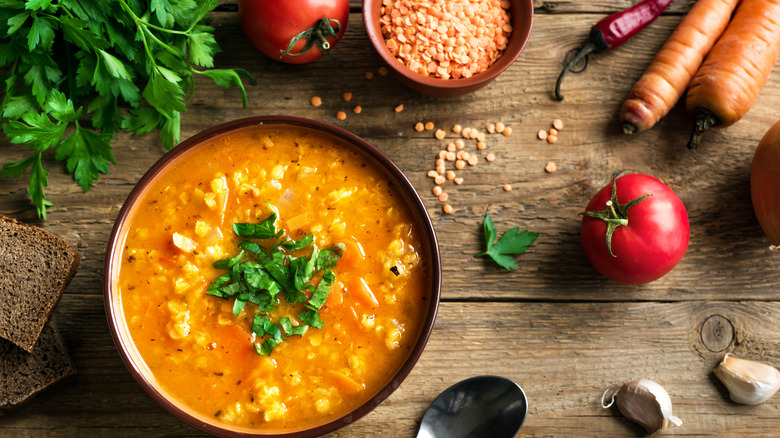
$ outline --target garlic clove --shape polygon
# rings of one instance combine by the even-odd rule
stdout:
[[[753,405],[761,403],[772,397],[780,388],[780,371],[773,367],[759,362],[737,358],[727,353],[722,362],[715,368],[713,372],[729,391],[731,399],[737,403]]]
[[[678,426],[682,424],[681,420],[672,414],[672,402],[666,390],[658,383],[643,378],[625,383],[613,396],[613,402],[616,398],[617,407],[624,416],[645,428],[649,434],[668,429],[673,424]],[[604,405],[602,399],[602,405],[606,408],[613,404]]]

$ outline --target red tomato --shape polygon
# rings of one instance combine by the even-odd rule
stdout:
[[[760,142],[755,151],[751,169],[751,196],[754,210],[760,225],[774,246],[770,248],[780,252],[780,121],[769,129]]]
[[[245,33],[252,43],[262,52],[273,59],[293,64],[302,64],[311,62],[321,57],[325,51],[337,44],[346,29],[349,13],[349,0],[238,0],[238,8],[240,21]],[[291,50],[287,52],[291,42],[298,37]],[[334,32],[330,32],[326,23],[329,23]]]
[[[687,249],[690,231],[687,212],[681,200],[670,188],[654,177],[641,174],[629,174],[620,177],[600,190],[590,201],[583,216],[581,227],[581,241],[585,253],[593,266],[604,275],[615,281],[626,284],[644,284],[660,278],[671,270],[683,257]],[[610,241],[608,242],[609,228],[613,228]]]

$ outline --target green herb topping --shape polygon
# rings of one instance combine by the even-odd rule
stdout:
[[[144,134],[159,128],[162,144],[169,149],[180,140],[180,116],[193,90],[196,75],[207,76],[221,87],[239,86],[245,107],[248,99],[240,77],[252,77],[243,69],[214,69],[214,55],[220,51],[205,16],[217,6],[218,0],[156,0],[149,2],[130,0],[103,1],[97,0],[6,0],[0,2],[0,88],[4,91],[0,104],[2,130],[11,142],[29,146],[32,152],[28,157],[19,161],[5,163],[0,170],[0,178],[19,177],[29,168],[29,194],[41,218],[46,219],[46,207],[53,205],[45,199],[48,171],[44,168],[42,157],[45,150],[54,149],[57,162],[62,162],[84,191],[90,189],[99,175],[109,173],[109,163],[116,164],[110,141],[119,130]]]
[[[494,260],[500,266],[508,270],[516,269],[518,267],[510,255],[521,254],[527,250],[537,239],[539,234],[525,230],[519,233],[519,228],[515,227],[509,230],[496,242],[497,234],[497,230],[492,219],[488,213],[483,222],[483,228],[486,244],[486,251],[476,254],[475,257],[488,256]]]
[[[247,239],[273,240],[271,247],[267,248],[253,241],[242,241],[237,245],[241,250],[237,255],[214,262],[212,267],[228,271],[216,278],[209,286],[206,293],[224,299],[234,298],[233,312],[237,318],[249,302],[257,307],[251,330],[256,336],[255,349],[258,354],[266,356],[287,337],[296,335],[303,336],[310,326],[319,329],[323,326],[318,310],[323,306],[335,281],[335,274],[330,270],[342,255],[346,246],[336,243],[329,249],[318,250],[311,233],[296,241],[286,238],[278,240],[285,232],[276,228],[278,213],[274,207],[269,205],[273,212],[268,218],[257,224],[235,223],[233,229],[238,236]],[[279,305],[280,293],[289,304],[302,304],[304,309],[296,317],[304,325],[294,326],[289,317],[282,317],[275,323],[268,314]],[[309,257],[303,256],[295,257],[289,254],[309,247],[313,248]],[[311,281],[322,274],[315,287]]]

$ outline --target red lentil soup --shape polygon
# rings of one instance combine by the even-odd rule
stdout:
[[[288,125],[257,125],[218,137],[189,151],[157,175],[131,208],[116,245],[114,284],[134,348],[153,377],[153,384],[174,397],[175,401],[211,421],[242,429],[285,433],[326,424],[360,407],[382,390],[405,363],[417,343],[430,310],[432,268],[420,238],[423,233],[398,188],[371,158],[335,137],[311,129]],[[311,328],[301,336],[289,336],[265,356],[255,352],[260,340],[251,331],[256,308],[251,302],[235,317],[233,306],[235,298],[226,299],[205,294],[211,282],[226,271],[212,267],[216,260],[236,256],[240,240],[232,228],[234,223],[259,223],[273,213],[272,207],[278,209],[278,228],[294,240],[311,233],[318,249],[341,243],[346,249],[331,271],[336,275],[329,296],[319,311],[322,329]],[[290,318],[295,326],[302,304],[289,304],[282,297],[268,319]]]

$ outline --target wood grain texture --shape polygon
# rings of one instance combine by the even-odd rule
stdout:
[[[233,2],[226,2],[214,16],[217,40],[223,49],[217,66],[246,68],[257,81],[247,85],[250,105],[242,110],[238,90],[221,88],[200,78],[182,121],[182,139],[221,122],[254,115],[283,114],[313,118],[341,126],[367,139],[388,154],[408,176],[425,201],[439,237],[443,258],[443,301],[436,327],[423,357],[405,383],[375,411],[331,437],[413,436],[425,409],[439,391],[461,379],[480,374],[500,374],[517,380],[529,395],[530,415],[519,436],[642,436],[641,429],[600,404],[602,392],[633,378],[650,378],[663,384],[673,397],[675,413],[686,422],[668,436],[774,436],[780,424],[777,399],[756,407],[735,406],[710,371],[726,351],[780,366],[778,290],[780,267],[754,217],[749,195],[749,171],[753,151],[764,132],[780,117],[780,74],[775,70],[753,109],[737,125],[707,133],[699,150],[685,149],[692,120],[679,105],[652,130],[628,138],[621,133],[617,113],[623,98],[690,4],[674,2],[667,13],[620,49],[591,57],[587,71],[566,76],[563,102],[552,101],[552,90],[565,53],[585,43],[590,26],[607,14],[631,5],[631,1],[535,2],[536,14],[531,40],[518,61],[488,87],[461,98],[439,99],[418,95],[389,76],[364,77],[367,70],[376,73],[381,63],[365,36],[357,2],[353,1],[347,37],[333,52],[340,62],[335,67],[322,60],[307,66],[286,66],[263,57],[244,39]],[[165,151],[154,135],[135,137],[122,134],[112,142],[118,163],[85,194],[48,153],[44,163],[50,172],[47,198],[54,203],[46,223],[39,222],[26,195],[26,180],[0,180],[0,212],[51,231],[77,245],[83,258],[81,268],[64,295],[55,317],[80,373],[41,395],[15,413],[0,419],[0,435],[9,437],[144,436],[202,436],[198,431],[174,419],[139,388],[123,365],[108,332],[102,298],[103,258],[114,218],[134,184]],[[630,287],[612,283],[590,267],[579,244],[579,214],[591,196],[621,169],[656,175],[675,190],[689,209],[692,242],[684,259],[669,275],[646,286]],[[488,136],[488,150],[499,158],[462,171],[464,185],[445,185],[456,213],[444,216],[427,175],[439,150],[457,137],[448,130],[456,123],[483,129],[486,123],[499,121],[513,128],[512,136]],[[485,213],[490,213],[501,232],[515,225],[541,233],[536,245],[517,259],[519,270],[507,272],[473,256],[483,245],[480,225]],[[0,138],[0,162],[26,158],[26,149]],[[535,139],[557,117],[566,123],[554,145]],[[415,132],[416,121],[431,121],[448,132],[448,140],[436,140],[431,131]],[[324,99],[321,108],[308,104],[314,94]],[[544,172],[548,161],[557,163],[557,172]],[[348,104],[340,97],[345,90],[354,93]],[[339,109],[349,114],[343,122],[334,117]],[[363,106],[360,116],[350,112],[354,104]],[[509,182],[512,192],[500,189]]]

